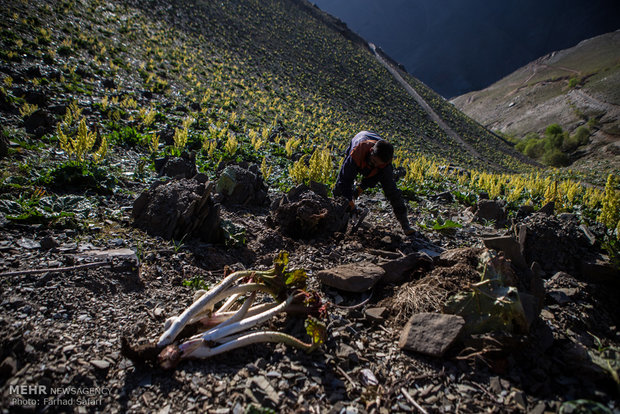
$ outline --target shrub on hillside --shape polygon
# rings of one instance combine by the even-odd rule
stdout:
[[[569,165],[569,159],[567,154],[562,152],[560,149],[554,148],[552,150],[546,151],[542,158],[543,163],[550,166],[557,167],[561,167]]]
[[[543,138],[539,137],[536,133],[529,133],[514,147],[519,151],[531,158],[539,160],[547,165],[559,167],[569,165],[569,153],[574,151],[580,146],[587,144],[589,140],[590,130],[584,126],[579,127],[572,136],[566,132],[557,124],[552,124],[547,127]]]
[[[563,151],[567,152],[571,152],[575,150],[580,146],[585,145],[589,142],[590,130],[584,126],[580,126],[575,132],[574,134],[564,141],[562,148]]]

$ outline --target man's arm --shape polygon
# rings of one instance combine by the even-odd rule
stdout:
[[[393,176],[393,168],[390,163],[379,175],[379,179],[381,183],[385,196],[389,201],[392,206],[396,219],[398,220],[406,234],[411,231],[412,232],[407,216],[407,208],[401,193],[397,186]]]

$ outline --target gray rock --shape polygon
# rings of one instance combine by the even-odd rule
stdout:
[[[379,381],[371,370],[367,368],[365,368],[360,371],[360,379],[364,386],[377,386],[379,383]]]
[[[50,236],[46,236],[41,239],[40,245],[41,243],[41,248],[45,250],[49,250],[53,248],[59,247],[59,245],[58,241],[54,238]]]
[[[453,315],[430,313],[420,313],[412,316],[405,326],[400,337],[399,343],[399,347],[404,350],[408,350],[440,358],[455,341],[465,325],[465,321],[461,316]]]
[[[546,405],[544,401],[541,401],[528,412],[531,414],[544,414],[546,407]]]
[[[576,293],[577,289],[566,288],[568,289],[559,289],[553,290],[548,292],[548,295],[558,304],[562,305],[567,303],[571,301],[571,297]],[[570,293],[570,295],[566,293]]]
[[[259,404],[273,408],[278,406],[280,402],[280,398],[278,394],[266,377],[262,376],[258,376],[248,379],[247,386],[250,391]]]
[[[119,258],[127,260],[137,264],[138,260],[136,253],[132,249],[126,248],[119,249],[97,250],[87,250],[82,253],[81,256],[90,257],[96,257],[97,259],[104,260],[108,261],[115,258]]]
[[[108,361],[102,360],[91,360],[90,363],[96,368],[104,370],[109,368],[110,364]]]
[[[514,266],[520,269],[526,269],[527,267],[526,261],[521,252],[521,248],[519,243],[513,236],[501,236],[499,237],[495,237],[483,239],[483,242],[486,247],[490,249],[494,249],[504,253],[506,258],[510,260]]]
[[[357,362],[358,361],[358,357],[355,350],[350,346],[346,344],[341,344],[336,352],[336,356],[344,360],[349,360],[353,362]]]
[[[358,293],[366,291],[373,287],[379,280],[383,278],[385,274],[385,270],[381,267],[371,263],[354,263],[335,267],[335,268],[319,271],[317,275],[320,281],[325,285],[348,292]]]
[[[381,283],[390,284],[399,284],[405,281],[413,270],[422,267],[430,268],[433,262],[431,257],[424,253],[417,252],[382,264],[379,266],[384,269],[385,273],[381,280]]]
[[[578,226],[580,227],[579,228],[588,239],[590,243],[593,247],[596,243],[596,237],[592,232],[586,225],[582,224]]]
[[[379,307],[377,308],[372,308],[366,309],[365,314],[366,318],[370,321],[375,322],[382,322],[385,320],[385,316],[387,311],[387,308],[383,307]]]
[[[502,390],[502,389],[499,377],[495,376],[490,378],[489,385],[490,390],[495,394],[499,394]]]
[[[17,241],[17,245],[25,249],[31,250],[40,249],[42,245],[38,242],[30,239],[24,238],[23,237]]]

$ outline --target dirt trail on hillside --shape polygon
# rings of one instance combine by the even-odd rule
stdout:
[[[497,165],[485,157],[484,157],[469,144],[460,137],[429,105],[401,75],[386,61],[378,53],[374,44],[369,43],[370,48],[379,62],[387,68],[388,70],[394,77],[427,113],[433,121],[437,123],[442,130],[453,140],[460,145],[472,155],[476,158],[484,161],[491,165]]]

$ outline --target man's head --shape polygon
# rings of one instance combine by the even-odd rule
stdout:
[[[375,143],[370,152],[370,162],[371,166],[378,168],[383,168],[389,164],[392,160],[394,151],[394,148],[392,144],[384,140],[380,140]]]

